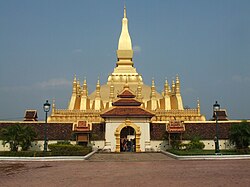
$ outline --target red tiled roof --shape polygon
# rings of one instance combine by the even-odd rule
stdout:
[[[114,106],[140,106],[141,104],[142,103],[134,99],[126,98],[122,98],[120,99],[119,99],[111,104]]]
[[[135,98],[135,96],[132,92],[132,91],[129,90],[129,89],[125,89],[116,97],[121,98]]]
[[[217,113],[217,117],[218,121],[228,121],[228,118],[227,113],[225,109],[220,109],[220,110],[215,113]],[[215,114],[213,114],[213,120],[215,120]]]
[[[102,114],[101,113],[101,117],[119,117],[123,116],[132,117],[153,117],[154,115],[154,114],[142,108],[138,107],[121,106],[119,107],[115,107]]]
[[[37,121],[38,116],[37,115],[37,111],[35,110],[26,110],[25,112],[24,121]]]

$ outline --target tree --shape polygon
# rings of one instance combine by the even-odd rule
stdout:
[[[20,145],[21,146],[23,151],[27,151],[31,145],[31,144],[35,139],[37,136],[37,134],[31,126],[20,126],[22,127],[21,130]]]
[[[247,121],[243,121],[239,124],[232,125],[232,127],[230,129],[229,136],[230,142],[236,146],[236,149],[248,149],[248,147],[250,143],[250,125]]]
[[[36,133],[31,126],[25,126],[17,124],[15,125],[11,125],[5,128],[2,128],[1,131],[0,135],[0,139],[3,140],[3,145],[7,144],[8,142],[10,145],[10,150],[13,151],[18,151],[18,146],[22,146],[22,150],[28,150],[29,147],[36,137],[37,135]]]

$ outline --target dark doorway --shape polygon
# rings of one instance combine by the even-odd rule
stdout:
[[[125,127],[121,130],[120,137],[120,152],[135,152],[135,150],[136,144],[135,146],[136,141],[135,140],[136,136],[134,128],[130,127],[131,126],[127,126]]]

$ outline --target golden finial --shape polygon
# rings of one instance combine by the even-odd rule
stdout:
[[[76,83],[77,82],[77,78],[75,73],[74,75],[74,79],[73,82]]]
[[[128,81],[128,77],[126,75],[126,79],[125,83],[124,88],[129,88]]]
[[[176,78],[176,83],[179,83],[179,77],[177,73]]]
[[[154,77],[152,77],[152,87],[155,87],[155,84]]]
[[[126,18],[126,5],[124,3],[124,18]]]

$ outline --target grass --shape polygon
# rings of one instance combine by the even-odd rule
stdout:
[[[168,152],[181,156],[203,155],[215,155],[215,151],[213,150],[177,150],[171,149],[166,151],[168,151]],[[250,154],[248,151],[248,153],[240,152],[239,152],[235,150],[222,150],[219,152],[223,155],[235,155]]]

